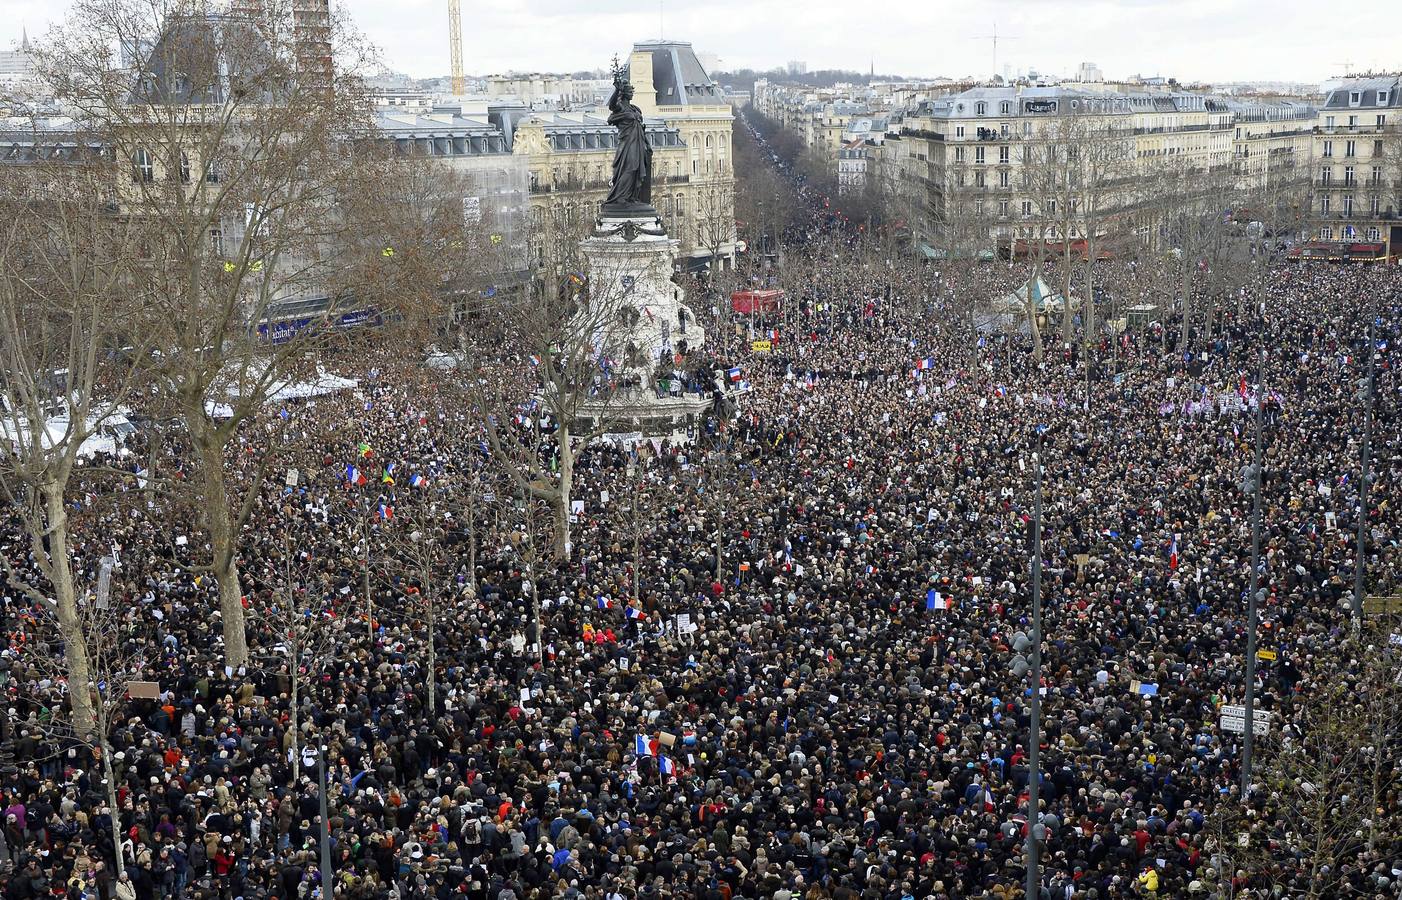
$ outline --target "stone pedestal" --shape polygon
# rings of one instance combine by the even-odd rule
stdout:
[[[598,422],[603,422],[610,433],[681,438],[712,403],[710,392],[675,394],[660,385],[661,377],[672,370],[695,368],[696,352],[704,345],[705,333],[682,298],[682,289],[671,281],[679,242],[669,236],[659,216],[653,215],[622,214],[607,209],[597,222],[593,234],[580,243],[585,258],[592,302],[609,304],[621,325],[608,331],[603,353],[620,364],[620,380],[634,386],[599,404],[589,404],[583,412]]]

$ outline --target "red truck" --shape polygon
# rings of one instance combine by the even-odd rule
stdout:
[[[733,292],[730,299],[733,312],[745,315],[777,312],[785,295],[785,291],[778,289],[746,290]]]

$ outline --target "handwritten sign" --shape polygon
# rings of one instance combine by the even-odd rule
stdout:
[[[772,342],[769,340],[756,340],[751,343],[751,348],[753,353],[768,353],[772,351]]]

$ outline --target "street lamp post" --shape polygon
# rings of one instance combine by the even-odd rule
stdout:
[[[1375,331],[1376,317],[1370,317],[1368,336],[1369,365],[1366,390],[1364,431],[1361,449],[1360,483],[1358,487],[1358,520],[1352,605],[1353,625],[1355,632],[1360,631],[1362,619],[1363,587],[1368,509],[1369,477],[1374,398],[1376,346]]]
[[[305,748],[302,759],[304,765],[309,769],[313,761],[310,757],[314,756],[317,767],[319,783],[319,808],[321,821],[320,858],[322,896],[323,900],[330,900],[333,892],[332,887],[333,880],[329,830],[329,820],[327,794],[326,761],[328,749],[324,744],[317,748]]]
[[[1040,587],[1042,563],[1041,518],[1042,496],[1042,461],[1040,451],[1033,455],[1035,482],[1032,545],[1032,628],[1029,679],[1031,690],[1028,758],[1029,766],[1026,861],[1026,898],[1034,900],[1040,896],[1038,870],[1037,825],[1039,821],[1039,801],[1040,695],[1041,655],[1042,632]]]
[[[1261,499],[1264,474],[1262,460],[1262,411],[1265,400],[1265,366],[1266,352],[1264,348],[1260,351],[1254,431],[1254,467],[1251,571],[1248,594],[1246,663],[1245,669],[1244,731],[1241,772],[1241,794],[1244,799],[1250,788],[1252,753],[1254,733],[1254,714],[1258,603],[1260,571],[1261,517]]]

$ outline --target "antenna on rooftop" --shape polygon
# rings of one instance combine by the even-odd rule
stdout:
[[[1352,75],[1353,61],[1344,61],[1342,62],[1336,62],[1335,65],[1339,65],[1343,67],[1345,77],[1348,77]]]
[[[990,40],[992,45],[992,69],[993,75],[996,79],[998,73],[997,66],[997,47],[1000,39],[1005,41],[1018,39],[1018,36],[998,35],[997,28],[995,21],[990,35],[975,36],[974,40]]]

